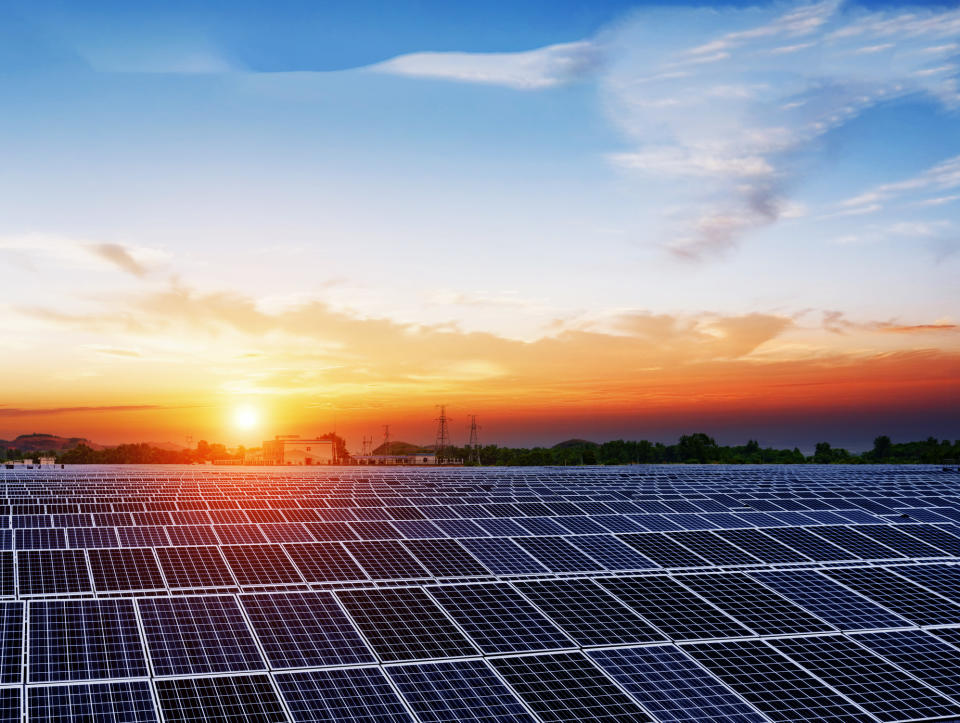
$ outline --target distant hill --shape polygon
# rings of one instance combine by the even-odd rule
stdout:
[[[12,440],[0,440],[0,449],[18,449],[24,451],[61,451],[71,449],[83,444],[93,449],[98,450],[105,449],[104,445],[97,444],[85,438],[73,437],[61,437],[56,435],[33,433],[34,434],[21,435]]]
[[[371,454],[378,455],[388,454],[395,455],[403,455],[414,454],[422,452],[433,452],[433,445],[424,446],[411,444],[401,441],[396,441],[390,443],[388,452],[386,445],[382,444],[373,450]]]
[[[588,440],[575,438],[563,441],[554,445],[551,449],[560,449],[586,447],[596,447],[600,446],[596,443]]]

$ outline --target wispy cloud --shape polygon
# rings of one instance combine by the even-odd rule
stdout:
[[[147,274],[147,270],[145,266],[136,260],[129,250],[125,247],[119,244],[109,243],[101,243],[88,246],[91,253],[113,264],[122,270],[141,278]]]
[[[166,259],[166,254],[158,249],[112,243],[92,243],[87,240],[52,234],[35,233],[0,237],[0,251],[9,251],[72,268],[117,269],[138,277],[146,277],[152,266]]]
[[[596,70],[601,60],[601,50],[592,40],[560,44],[522,52],[502,53],[430,52],[414,53],[400,56],[368,67],[370,71],[396,75],[503,86],[520,90],[540,90],[565,84],[580,79]]]
[[[911,94],[924,94],[951,108],[960,106],[956,40],[960,38],[960,10],[918,10],[868,13],[830,0],[809,5],[717,10],[663,9],[639,12],[605,38],[611,59],[602,79],[608,112],[635,148],[610,155],[614,165],[672,192],[682,212],[661,215],[658,233],[667,247],[679,256],[696,260],[730,248],[752,230],[782,220],[794,181],[805,172],[822,136],[881,102]],[[852,215],[877,211],[886,196],[901,190],[895,186],[877,189],[879,195],[837,208],[835,214]],[[931,188],[952,188],[952,166],[946,163],[925,180]]]

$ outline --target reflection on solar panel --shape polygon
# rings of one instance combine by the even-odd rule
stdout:
[[[842,635],[772,640],[771,644],[879,719],[889,721],[960,715],[960,706],[916,680],[894,666]]]
[[[678,578],[680,582],[760,635],[779,635],[783,634],[830,631],[834,628],[798,606],[743,574],[727,574],[723,575],[703,574],[699,575],[685,575]]]
[[[352,665],[377,662],[346,615],[330,592],[243,595],[240,599],[272,668],[300,668],[330,665]]]
[[[407,589],[351,590],[339,591],[337,595],[381,660],[388,662],[477,655],[476,649],[445,615],[442,610],[421,588]]]
[[[137,677],[147,676],[147,668],[133,604],[130,600],[52,600],[32,601],[29,606],[29,643],[28,647],[29,683],[65,681]]]
[[[866,630],[910,625],[908,621],[883,608],[860,595],[814,571],[808,570],[752,572],[751,576],[822,619],[842,630]]]
[[[235,599],[230,596],[201,596],[203,597],[147,598],[139,600],[138,604],[151,661],[155,675],[178,675],[262,670],[266,667]]]
[[[413,723],[428,721],[774,721],[960,719],[960,487],[955,474],[931,467],[696,466],[588,468],[308,468],[80,467],[64,470],[0,470],[0,720],[121,722],[250,721]]]
[[[588,655],[661,721],[710,721],[760,723],[767,720],[677,648],[672,646],[651,646],[647,647],[589,651]]]
[[[519,701],[484,662],[474,660],[431,663],[388,668],[388,674],[422,723],[457,723],[461,721],[516,723],[534,723],[534,719]]]
[[[489,662],[540,719],[547,722],[604,721],[616,722],[653,720],[627,695],[581,653],[556,653],[552,654],[493,659]]]
[[[854,639],[877,654],[942,692],[956,699],[960,694],[960,650],[921,630],[913,629],[862,633],[855,635]]]
[[[266,675],[157,680],[156,685],[158,702],[165,720],[187,723],[285,723],[287,719],[277,693]]]
[[[778,653],[763,641],[755,640],[692,644],[684,647],[685,651],[768,717],[776,721],[817,720],[860,722],[873,721],[872,717],[857,708],[802,668]]]
[[[750,630],[670,577],[645,577],[600,579],[600,584],[643,615],[650,622],[670,638],[676,640],[689,640],[751,636]]]
[[[27,691],[28,720],[62,723],[69,721],[95,721],[99,723],[155,723],[158,719],[148,681],[130,681],[79,685],[43,686],[30,687]]]
[[[335,721],[356,721],[360,723],[413,723],[414,719],[408,712],[382,671],[376,668],[344,668],[292,673],[280,673],[275,676],[279,689],[295,723],[317,723]]]
[[[429,592],[481,650],[487,654],[545,650],[575,647],[573,642],[515,589],[506,584],[439,585],[427,588]]]
[[[602,588],[588,580],[545,580],[516,582],[516,587],[574,640],[584,646],[665,641],[664,636],[636,613]]]

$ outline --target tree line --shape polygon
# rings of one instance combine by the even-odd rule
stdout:
[[[909,464],[913,463],[940,464],[960,459],[960,439],[952,442],[931,437],[922,441],[895,443],[886,434],[875,438],[872,449],[857,454],[822,441],[817,443],[813,455],[805,455],[796,447],[789,449],[762,447],[755,439],[741,445],[721,445],[706,433],[682,435],[675,445],[645,440],[614,440],[598,444],[582,440],[573,440],[550,447],[517,448],[488,445],[479,448],[480,464],[484,466],[542,466],[694,463],[747,464],[829,464],[833,463],[862,464],[880,463]],[[201,440],[194,449],[164,450],[145,443],[128,444],[97,450],[83,444],[65,451],[24,452],[14,449],[6,449],[6,459],[53,457],[60,464],[193,464],[224,460],[242,460],[246,451],[242,446],[230,452],[224,445]],[[443,451],[446,458],[469,460],[471,450],[466,447],[448,447]],[[334,440],[341,459],[348,459],[344,439],[331,433],[323,436]]]

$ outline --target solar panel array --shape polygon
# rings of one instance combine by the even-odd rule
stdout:
[[[0,721],[268,722],[369,721],[881,721],[960,720],[960,475],[931,467],[754,467],[640,467],[473,469],[79,467],[63,471],[0,471]]]

